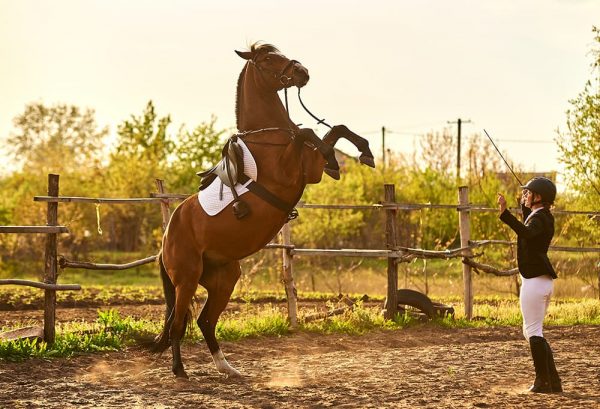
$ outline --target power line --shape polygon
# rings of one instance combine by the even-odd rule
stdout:
[[[509,139],[495,139],[495,141],[513,143],[529,143],[536,144],[534,143],[547,144],[552,144],[556,143],[554,141],[534,140],[527,140]]]

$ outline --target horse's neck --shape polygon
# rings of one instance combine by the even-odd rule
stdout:
[[[246,71],[244,81],[237,96],[238,111],[238,131],[247,131],[274,127],[283,128],[294,128],[295,126],[291,121],[277,93],[261,91],[255,80],[253,72]]]

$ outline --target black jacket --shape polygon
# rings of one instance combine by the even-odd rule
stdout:
[[[547,255],[548,248],[554,234],[554,217],[548,209],[543,208],[535,212],[527,222],[526,225],[522,223],[506,209],[499,218],[517,233],[517,260],[520,273],[524,278],[532,278],[544,275],[548,275],[555,279],[557,275],[550,262]],[[522,205],[524,221],[531,214],[532,210]]]

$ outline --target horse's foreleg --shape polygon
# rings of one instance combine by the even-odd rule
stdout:
[[[316,148],[326,161],[324,172],[334,179],[339,181],[340,177],[340,173],[339,164],[335,156],[335,152],[333,148],[334,143],[328,143],[318,137],[311,128],[302,128],[298,135],[301,139],[302,143],[306,142],[312,145]]]
[[[369,144],[367,140],[348,129],[345,125],[336,125],[324,136],[323,141],[324,142],[334,146],[340,138],[344,138],[354,144],[361,154],[359,157],[360,162],[374,168],[375,166],[374,157],[369,147]]]
[[[235,261],[223,266],[216,267],[212,267],[204,272],[200,283],[207,289],[208,295],[204,306],[197,321],[211,353],[218,372],[230,376],[241,376],[240,372],[229,364],[220,348],[215,335],[217,322],[220,316],[227,304],[234,289],[235,285],[241,274],[239,262]]]

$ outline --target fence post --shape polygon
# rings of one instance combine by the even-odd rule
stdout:
[[[388,257],[387,262],[387,275],[388,277],[385,319],[393,319],[397,312],[398,268],[396,258]],[[386,247],[390,250],[397,250],[397,228],[396,221],[397,210],[389,207],[386,211]],[[395,203],[395,184],[384,184],[384,200],[385,204],[391,204]]]
[[[291,246],[291,230],[288,222],[281,228],[282,240],[282,244],[287,247],[282,248],[283,263],[282,280],[284,284],[288,306],[288,317],[292,328],[297,328],[297,292],[294,284],[293,275],[293,256],[291,253],[291,249],[286,246]]]
[[[598,272],[597,277],[598,275],[598,298],[600,301],[600,262],[598,262],[596,266]]]
[[[460,186],[458,195],[459,207],[459,219],[460,241],[460,246],[465,247],[469,246],[470,238],[470,219],[469,198],[468,186]],[[463,262],[462,266],[463,274],[464,294],[465,316],[469,321],[472,317],[473,309],[473,299],[472,282],[471,267]],[[471,254],[470,250],[466,253]]]
[[[56,284],[57,280],[57,233],[46,234],[44,282],[50,284]],[[44,313],[44,340],[51,345],[55,340],[55,330],[56,290],[45,290]],[[47,207],[47,226],[58,226],[58,202],[48,202]],[[59,175],[52,174],[48,174],[48,196],[58,197],[59,192]]]
[[[170,219],[170,212],[169,203],[168,199],[162,199],[160,203],[163,223],[163,231],[166,231],[166,228]],[[163,182],[163,180],[157,178],[155,181],[158,193],[165,193]]]

